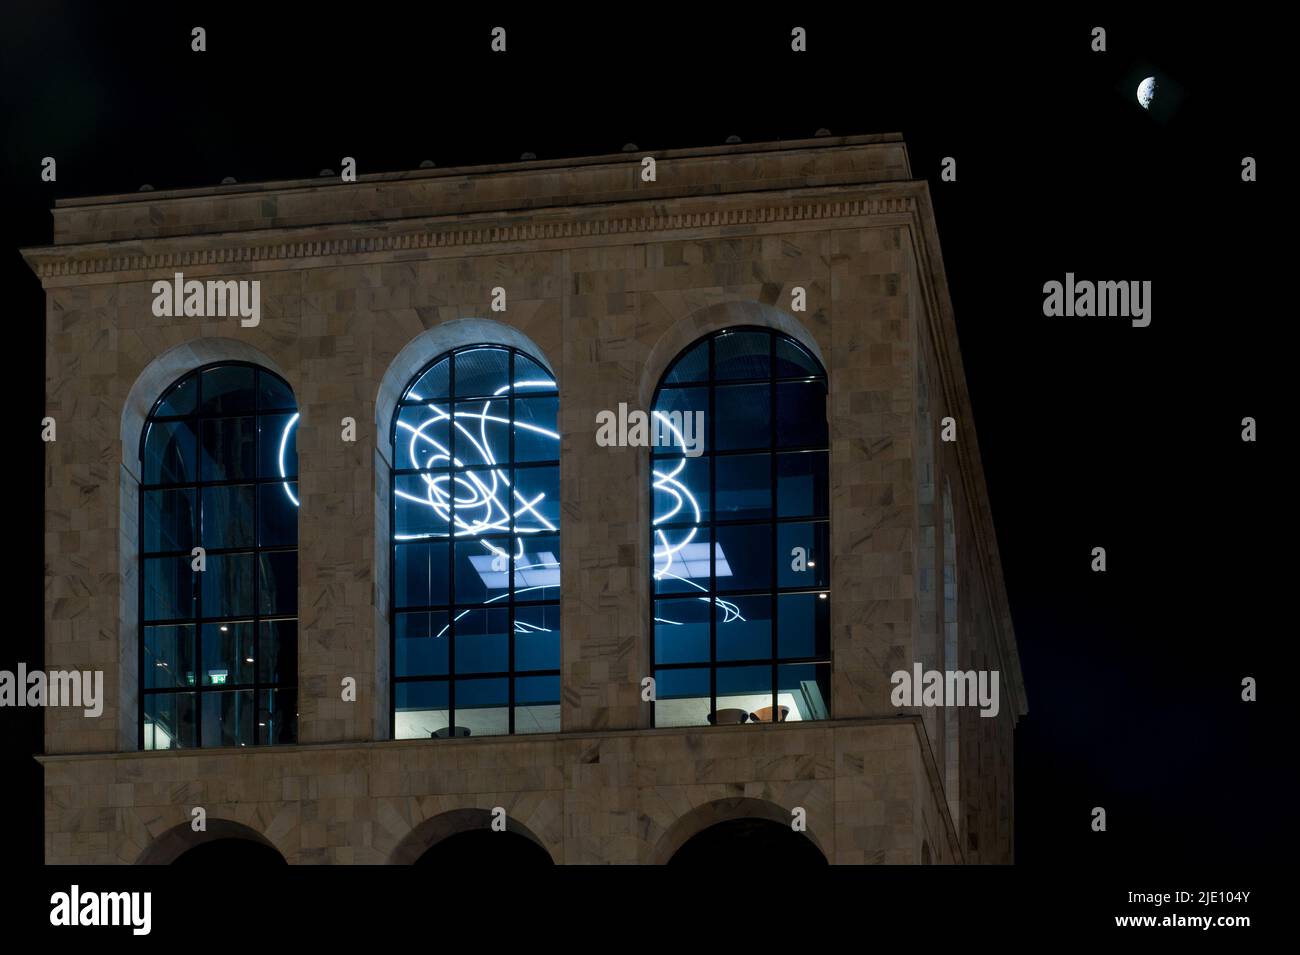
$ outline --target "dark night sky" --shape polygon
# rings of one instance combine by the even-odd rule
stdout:
[[[0,383],[21,455],[8,463],[10,623],[0,669],[42,660],[42,449],[34,435],[43,411],[43,292],[14,250],[50,242],[49,208],[57,197],[212,184],[310,176],[355,155],[360,173],[412,168],[427,157],[442,166],[616,152],[628,140],[648,149],[809,137],[819,126],[843,134],[901,131],[916,175],[930,179],[1031,709],[1016,731],[1016,843],[1021,866],[1128,867],[1149,863],[1252,864],[1276,853],[1282,799],[1295,800],[1273,738],[1290,650],[1278,617],[1286,477],[1276,454],[1288,422],[1275,393],[1284,373],[1281,334],[1295,310],[1274,305],[1283,244],[1271,238],[1287,169],[1277,143],[1279,89],[1252,71],[1275,60],[1267,27],[1169,18],[1154,26],[1109,18],[1109,52],[1089,51],[1090,21],[948,20],[933,10],[919,22],[755,14],[741,26],[680,19],[641,5],[612,6],[598,17],[604,31],[492,12],[474,19],[408,12],[384,17],[314,5],[305,24],[227,8],[147,15],[135,6],[23,3],[4,15],[0,82],[5,156],[4,272],[10,365]],[[38,712],[1,710],[10,847],[35,864],[42,858]],[[1070,271],[1082,278],[1153,281],[1153,325],[1137,330],[1124,320],[1043,318],[1041,285]],[[1130,78],[1148,64],[1184,94],[1176,112],[1160,121],[1136,107]],[[510,30],[506,57],[488,53],[488,31],[500,21]],[[1239,702],[1242,675],[1261,678],[1262,703]],[[788,52],[792,23],[809,28],[810,53]],[[1260,419],[1261,444],[1238,440],[1243,415]],[[1261,183],[1240,182],[1241,156],[1259,159]],[[208,53],[190,53],[189,28],[208,28]],[[939,160],[957,157],[958,183],[938,182]],[[1109,833],[1089,831],[1089,810],[1107,807]],[[1089,551],[1106,546],[1110,572],[1089,571]],[[58,158],[58,183],[40,182],[40,159]]]

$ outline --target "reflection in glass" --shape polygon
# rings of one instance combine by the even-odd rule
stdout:
[[[141,436],[141,634],[143,669],[141,676],[140,745],[144,748],[236,746],[295,742],[297,730],[297,520],[298,514],[296,432],[298,416],[292,391],[279,376],[245,363],[223,363],[192,372],[169,388],[150,414]]]

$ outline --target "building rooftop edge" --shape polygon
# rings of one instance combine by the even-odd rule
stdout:
[[[664,149],[638,149],[635,153],[623,152],[533,160],[522,160],[485,164],[426,168],[358,174],[355,182],[342,183],[335,177],[310,177],[208,186],[93,195],[55,199],[54,209],[63,209],[176,199],[199,198],[351,185],[443,178],[474,175],[479,176],[570,167],[577,165],[597,165],[629,162],[629,156],[653,156],[656,160],[735,155],[814,149],[904,143],[901,133],[889,133],[815,137],[802,139]]]

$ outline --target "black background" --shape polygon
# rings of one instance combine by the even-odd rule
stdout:
[[[51,242],[49,207],[59,197],[207,185],[310,176],[353,155],[361,173],[414,168],[426,157],[444,166],[617,152],[626,141],[653,149],[810,137],[819,126],[838,134],[902,132],[915,176],[930,181],[1031,710],[1016,729],[1015,839],[1019,887],[1043,891],[1037,872],[1092,872],[1109,887],[1179,889],[1180,884],[1128,885],[1134,871],[1245,873],[1288,854],[1296,789],[1280,732],[1295,623],[1279,613],[1295,554],[1288,529],[1292,480],[1277,451],[1292,435],[1281,384],[1290,380],[1289,216],[1281,191],[1288,172],[1278,141],[1292,111],[1274,77],[1288,56],[1278,24],[1114,17],[949,16],[935,8],[906,21],[866,12],[740,9],[724,20],[639,4],[446,14],[446,4],[171,9],[45,2],[6,5],[0,36],[5,199],[3,262],[7,365],[0,381],[15,454],[6,462],[6,619],[0,668],[42,667],[42,497],[46,480],[36,425],[43,414],[44,293],[16,250]],[[43,857],[39,711],[0,710],[6,863],[38,867]],[[1045,319],[1042,284],[1069,271],[1086,280],[1151,280],[1153,322],[1142,330],[1120,319]],[[1179,94],[1175,109],[1144,113],[1133,92],[1147,70]],[[489,52],[490,28],[508,27],[508,54]],[[809,53],[789,51],[791,26],[809,29]],[[1241,702],[1240,680],[1260,679],[1260,703]],[[957,157],[958,182],[939,182],[941,157]],[[1242,417],[1258,418],[1260,442],[1240,441]],[[1092,547],[1107,547],[1109,572],[1090,572]],[[1242,183],[1241,158],[1258,159],[1260,182]],[[57,157],[58,182],[41,182],[41,157]],[[190,51],[190,28],[207,28],[207,53]],[[1108,832],[1090,831],[1091,807],[1107,808]],[[1108,52],[1090,51],[1091,29],[1108,28]],[[895,879],[928,896],[925,882]]]

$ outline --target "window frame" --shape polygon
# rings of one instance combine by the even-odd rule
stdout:
[[[429,473],[433,468],[398,468],[397,430],[403,409],[426,406],[430,401],[445,401],[454,415],[460,402],[486,400],[487,396],[456,395],[456,355],[488,348],[508,353],[507,400],[508,462],[491,465],[472,464],[456,468],[456,429],[450,429],[448,475],[505,470],[513,475],[516,470],[554,468],[558,479],[560,466],[559,438],[554,459],[516,461],[516,356],[546,371],[552,382],[552,388],[524,394],[523,398],[554,398],[557,403],[556,429],[559,434],[559,388],[554,374],[539,357],[515,346],[495,342],[462,344],[438,354],[410,375],[393,409],[389,426],[388,499],[389,715],[389,739],[420,739],[424,737],[398,737],[396,722],[399,684],[444,684],[447,688],[447,729],[457,728],[456,682],[497,679],[506,681],[507,736],[543,734],[518,734],[516,723],[516,682],[523,677],[552,677],[562,680],[562,592],[551,598],[517,600],[514,569],[508,570],[505,599],[495,603],[464,603],[456,599],[456,543],[473,538],[455,536],[455,503],[448,516],[448,537],[430,539],[447,543],[447,603],[399,607],[397,599],[398,557],[396,494],[399,477]],[[398,673],[397,632],[400,613],[447,613],[448,658],[445,674],[402,676]],[[459,674],[456,670],[456,620],[473,610],[506,609],[507,669]],[[560,660],[555,668],[520,670],[516,664],[516,610],[521,607],[554,608],[560,628]],[[427,373],[444,360],[449,362],[447,398],[409,399],[409,394]],[[482,536],[513,541],[516,537],[516,516],[511,508],[508,530]],[[546,534],[560,539],[562,520],[555,520],[555,531]],[[561,682],[557,695],[561,708],[563,687]]]
[[[829,397],[829,377],[823,364],[809,348],[789,334],[772,327],[741,324],[715,330],[686,344],[662,372],[653,392],[648,412],[653,415],[665,390],[708,389],[705,451],[698,457],[709,460],[708,516],[695,525],[707,531],[710,553],[709,586],[707,592],[694,594],[697,599],[708,597],[713,605],[709,620],[709,660],[671,663],[657,663],[657,608],[660,600],[692,600],[691,594],[659,593],[656,586],[657,529],[689,526],[692,522],[655,523],[656,462],[674,459],[678,454],[656,454],[656,447],[649,448],[649,560],[648,625],[649,667],[657,689],[651,705],[651,728],[702,727],[711,723],[658,725],[658,677],[662,671],[707,669],[709,674],[708,719],[718,712],[718,676],[720,670],[770,666],[772,714],[779,714],[782,666],[807,665],[826,666],[825,720],[833,719],[833,649],[830,642],[830,574],[827,566],[826,586],[781,586],[780,577],[781,558],[778,547],[782,525],[813,525],[825,528],[827,562],[831,558],[830,520],[830,420],[823,404],[826,442],[785,446],[778,443],[777,385],[785,383],[819,381]],[[719,387],[765,383],[769,388],[766,448],[716,449],[716,395]],[[719,589],[717,574],[718,527],[770,526],[770,583],[767,587]],[[719,660],[717,599],[723,597],[770,596],[770,656]],[[766,453],[769,457],[768,516],[719,519],[717,503],[719,493],[717,459]],[[824,514],[781,517],[779,503],[779,466],[782,456],[814,452],[825,455]],[[779,610],[783,595],[824,594],[826,627],[824,637],[825,653],[808,656],[781,656]],[[717,377],[717,341],[736,333],[760,333],[768,335],[768,376],[759,378]],[[782,375],[777,374],[777,347],[782,341],[804,353],[819,370],[818,374]],[[708,347],[707,372],[702,380],[667,381],[679,364],[704,343]],[[813,633],[814,652],[824,635]]]
[[[193,482],[148,483],[146,479],[145,450],[151,427],[158,422],[195,422],[196,462],[202,458],[203,421],[252,417],[257,428],[263,417],[290,414],[299,419],[301,414],[294,388],[279,374],[254,362],[239,360],[218,360],[193,367],[166,385],[153,402],[141,428],[136,457],[139,464],[136,567],[137,575],[137,748],[146,752],[145,729],[147,702],[153,696],[193,696],[194,746],[174,746],[162,751],[181,749],[196,751],[223,747],[203,745],[203,699],[208,694],[252,692],[255,722],[263,711],[263,694],[272,691],[293,690],[294,712],[291,741],[259,743],[258,726],[254,726],[251,741],[239,743],[239,748],[297,744],[299,733],[298,666],[300,606],[291,613],[265,613],[261,612],[259,567],[262,554],[293,553],[297,577],[299,544],[296,526],[293,545],[260,545],[260,490],[263,486],[299,482],[296,447],[292,475],[266,478],[259,475],[259,445],[254,443],[254,476],[205,482],[198,470]],[[203,614],[202,577],[193,593],[194,615],[186,618],[149,620],[145,612],[146,560],[171,557],[193,560],[193,551],[146,550],[146,495],[153,492],[191,489],[195,492],[196,534],[194,546],[203,547],[205,557],[249,554],[253,561],[251,613],[206,618]],[[252,547],[207,547],[201,543],[202,490],[211,487],[249,486],[253,486]],[[203,685],[203,626],[234,622],[251,624],[253,644],[252,683]],[[193,626],[194,683],[192,687],[149,687],[146,677],[146,627],[176,627]],[[241,413],[205,414],[202,410],[204,373],[219,367],[241,367],[253,369],[253,410]],[[262,681],[261,632],[263,623],[294,621],[294,670],[288,683]],[[180,415],[158,415],[158,409],[177,387],[189,379],[195,379],[194,411]],[[261,375],[268,375],[280,383],[293,399],[293,408],[261,408]]]

